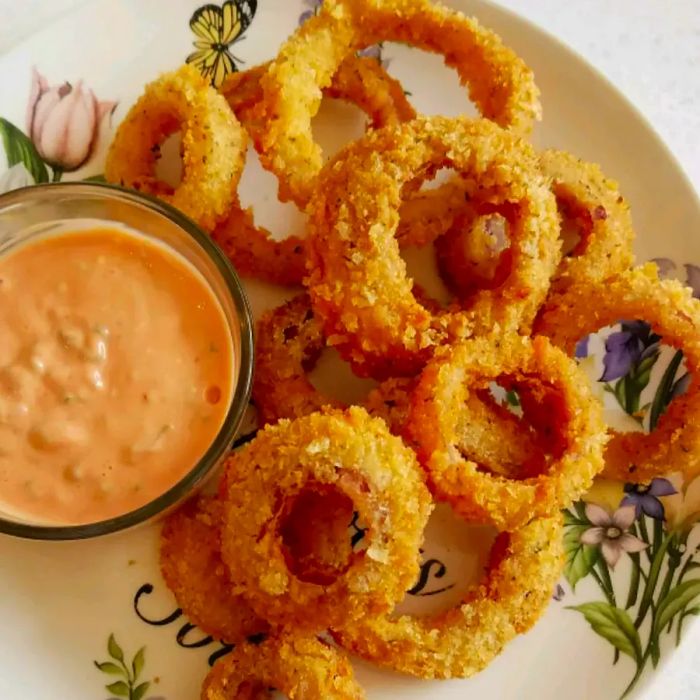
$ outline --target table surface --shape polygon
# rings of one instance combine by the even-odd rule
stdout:
[[[700,192],[700,45],[700,0],[512,0],[495,0],[500,4],[540,25],[582,55],[630,99],[660,134],[684,169],[696,189]],[[689,630],[680,648],[644,695],[644,700],[686,700],[700,697],[700,623]],[[0,55],[54,19],[91,0],[0,0]]]

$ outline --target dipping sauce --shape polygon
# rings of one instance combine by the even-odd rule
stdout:
[[[0,512],[45,524],[86,524],[123,514],[151,501],[179,481],[205,453],[220,430],[232,398],[234,362],[231,335],[224,312],[201,274],[178,254],[140,234],[116,227],[74,230],[32,240],[0,256]]]

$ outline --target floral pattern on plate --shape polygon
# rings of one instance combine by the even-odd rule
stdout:
[[[90,163],[100,144],[106,137],[111,127],[111,117],[117,102],[98,100],[93,91],[80,81],[73,85],[66,81],[59,85],[50,86],[46,78],[33,66],[31,77],[31,90],[26,112],[26,133],[7,119],[0,117],[0,135],[7,160],[8,169],[0,177],[0,193],[28,185],[61,181],[63,174],[78,171]]]

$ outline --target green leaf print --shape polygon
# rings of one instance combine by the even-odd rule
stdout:
[[[641,641],[638,632],[626,611],[615,607],[606,602],[591,602],[570,608],[582,613],[595,632],[607,640],[617,649],[631,658],[638,664],[642,657]]]
[[[128,698],[130,693],[129,687],[124,681],[119,681],[105,686],[105,687],[109,692],[118,697],[123,697]]]
[[[31,140],[16,126],[4,118],[0,118],[0,132],[7,160],[8,168],[21,162],[32,176],[36,184],[49,182],[49,174],[46,166]]]
[[[700,580],[690,580],[673,587],[659,605],[657,609],[654,625],[654,632],[657,636],[677,613],[694,600],[700,593]]]
[[[563,537],[565,556],[565,565],[564,574],[573,591],[578,581],[587,576],[596,564],[599,556],[599,550],[595,547],[590,546],[583,544],[580,540],[581,534],[591,526],[589,525],[572,525],[567,528]]]
[[[123,663],[124,657],[123,651],[119,645],[116,641],[114,635],[110,634],[108,641],[108,652],[110,656],[114,659]]]
[[[119,666],[111,662],[107,662],[99,663],[95,661],[95,665],[101,672],[112,675],[120,675],[124,676],[125,674],[124,670]]]
[[[123,680],[113,682],[104,687],[115,696],[126,698],[130,700],[142,700],[151,685],[151,680],[136,684],[144,669],[145,663],[146,647],[141,647],[134,655],[130,663],[126,659],[124,651],[116,640],[114,634],[109,634],[107,649],[110,656],[114,661],[94,662],[95,667],[100,671],[109,675],[120,675]]]
[[[133,689],[130,700],[141,700],[150,687],[150,682],[145,682]]]
[[[138,678],[142,672],[145,660],[145,647],[142,647],[136,654],[132,662],[132,669],[134,681]]]

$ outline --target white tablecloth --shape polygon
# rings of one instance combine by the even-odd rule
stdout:
[[[572,47],[603,73],[635,104],[661,135],[683,167],[696,188],[700,192],[700,0],[497,0],[503,5],[538,24]],[[90,0],[0,0],[0,55],[53,20]],[[700,623],[687,633],[682,645],[644,696],[644,700],[688,700],[700,697]]]

